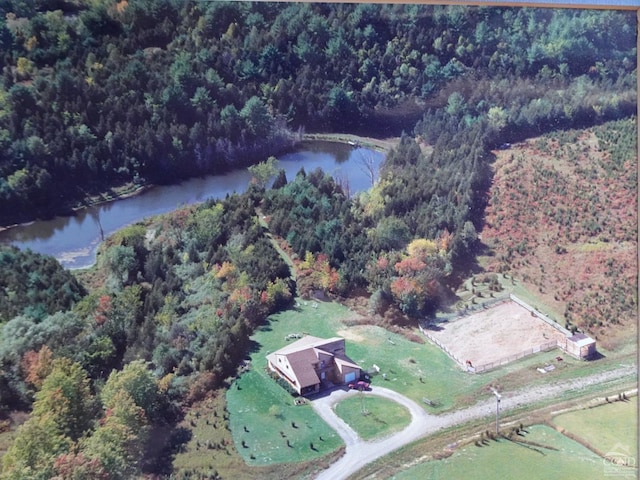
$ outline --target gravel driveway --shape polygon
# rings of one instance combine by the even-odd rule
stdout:
[[[317,476],[316,480],[340,480],[345,479],[369,463],[407,444],[447,427],[465,423],[471,420],[495,415],[495,398],[491,396],[471,407],[438,416],[428,414],[419,404],[396,392],[379,386],[372,386],[371,391],[365,394],[380,396],[394,401],[406,407],[411,413],[412,421],[404,430],[386,438],[370,441],[363,441],[353,429],[335,414],[333,406],[342,399],[355,392],[335,388],[331,393],[312,400],[312,406],[316,411],[344,440],[346,447],[345,455]],[[552,383],[529,390],[524,389],[516,392],[504,392],[501,401],[501,411],[508,411],[517,407],[538,402],[561,394],[569,390],[580,390],[596,384],[604,383],[626,377],[637,380],[637,364],[619,365],[612,370],[560,383]]]

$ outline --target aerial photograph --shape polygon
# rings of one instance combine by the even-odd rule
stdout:
[[[193,480],[638,479],[638,27],[639,7],[543,5],[182,0],[0,0],[0,480]]]

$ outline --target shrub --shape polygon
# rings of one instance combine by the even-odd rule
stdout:
[[[389,304],[387,299],[384,293],[381,289],[377,289],[370,297],[368,303],[368,308],[370,313],[374,314],[383,315],[387,308]]]

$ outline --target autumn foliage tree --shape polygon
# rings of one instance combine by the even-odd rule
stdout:
[[[306,295],[311,291],[315,289],[330,293],[335,293],[339,282],[339,275],[337,270],[330,265],[328,256],[323,253],[314,254],[310,252],[306,252],[305,259],[297,265],[297,282],[299,291],[302,295]]]
[[[2,460],[2,479],[23,479],[53,478],[54,462],[58,456],[69,452],[73,445],[91,429],[94,416],[94,398],[90,390],[86,373],[79,364],[65,358],[53,360],[51,372],[42,383],[41,389],[36,395],[31,416],[17,431],[16,438]]]
[[[53,359],[53,354],[51,350],[48,346],[44,345],[39,351],[30,350],[23,355],[21,366],[25,376],[25,381],[37,389],[39,389],[46,378],[52,371],[53,367],[52,361]]]
[[[433,312],[438,307],[443,289],[443,282],[450,272],[450,253],[447,248],[449,243],[449,235],[443,235],[439,242],[426,239],[416,239],[409,243],[405,252],[383,253],[368,266],[368,277],[370,281],[370,288],[390,295],[404,313],[411,316],[418,316]]]
[[[76,452],[62,454],[55,459],[53,468],[55,475],[51,480],[110,480],[110,476],[98,458],[88,458],[83,452]]]

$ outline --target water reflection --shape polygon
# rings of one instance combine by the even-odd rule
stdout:
[[[48,220],[22,225],[0,233],[0,241],[54,256],[67,268],[83,268],[94,264],[97,247],[103,238],[126,226],[148,217],[172,211],[183,205],[201,202],[209,198],[221,199],[228,194],[245,192],[251,177],[245,168],[225,174],[192,179],[176,185],[154,187],[139,195],[79,210],[72,216],[58,217]],[[377,171],[384,157],[381,153],[362,148],[356,148],[343,144],[324,142],[304,142],[305,150],[281,156],[279,166],[284,169],[289,180],[293,179],[303,166],[307,173],[320,168],[337,179],[342,184],[348,186],[350,194],[369,189],[371,185],[371,177],[362,163],[371,159]]]

